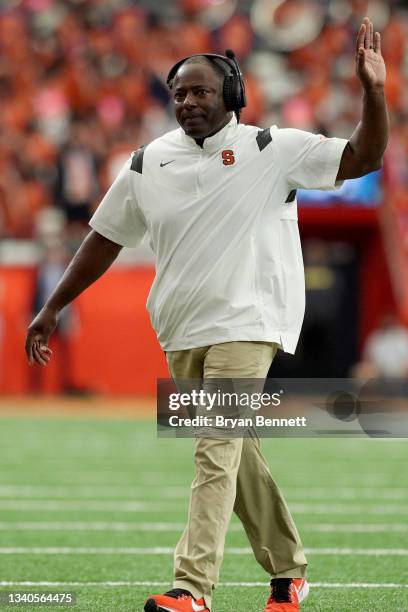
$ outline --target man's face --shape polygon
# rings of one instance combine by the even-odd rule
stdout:
[[[205,138],[214,134],[227,124],[232,114],[226,110],[222,92],[223,86],[222,78],[215,73],[211,66],[191,63],[182,65],[174,79],[172,90],[176,118],[186,134],[196,139]]]

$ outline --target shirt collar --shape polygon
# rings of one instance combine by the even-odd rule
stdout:
[[[182,140],[189,146],[194,148],[203,150],[208,152],[217,150],[227,140],[229,136],[231,136],[232,132],[237,125],[237,120],[234,112],[231,119],[221,130],[220,130],[212,136],[205,138],[204,140],[202,149],[201,149],[194,139],[186,134],[182,128],[180,128]]]

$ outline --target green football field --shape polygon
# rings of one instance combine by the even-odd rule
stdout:
[[[76,592],[77,602],[74,610],[112,612],[128,610],[141,611],[147,594],[169,590],[172,578],[172,552],[185,522],[190,482],[193,474],[191,440],[157,440],[153,420],[134,420],[128,415],[92,416],[84,403],[83,416],[79,407],[72,416],[50,414],[45,416],[4,414],[0,419],[0,587],[1,591]],[[311,591],[302,611],[408,611],[408,449],[406,441],[338,439],[267,439],[262,442],[274,476],[283,489],[294,515],[308,555]],[[268,578],[253,558],[244,532],[234,516],[229,531],[219,585],[214,598],[214,612],[262,612],[268,593]],[[20,610],[49,610],[49,607],[25,605]],[[1,605],[0,610],[14,610],[16,606]]]

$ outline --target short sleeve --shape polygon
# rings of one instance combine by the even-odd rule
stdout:
[[[134,182],[141,176],[130,169],[132,160],[130,157],[124,165],[113,183],[102,200],[88,224],[97,232],[116,243],[126,247],[135,247],[140,243],[146,232],[146,223],[137,201]]]
[[[342,155],[348,140],[339,138],[327,138],[322,135],[317,135],[304,131],[290,128],[284,129],[271,128],[271,133],[276,147],[282,170],[286,175],[289,185],[294,188],[330,190],[341,187],[343,181],[336,181]]]

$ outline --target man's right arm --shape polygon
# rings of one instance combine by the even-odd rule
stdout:
[[[85,239],[70,263],[58,285],[41,310],[29,326],[26,342],[26,352],[30,365],[34,362],[45,366],[50,359],[51,351],[48,346],[48,340],[57,325],[58,315],[62,308],[71,302],[101,276],[111,265],[117,257],[122,248],[122,246],[106,238],[93,229]]]

